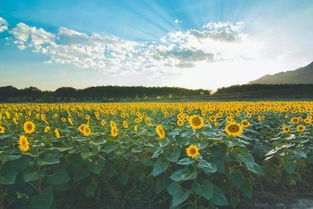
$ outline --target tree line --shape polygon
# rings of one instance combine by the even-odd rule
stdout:
[[[103,86],[91,87],[83,89],[77,89],[70,87],[63,87],[59,88],[54,91],[43,91],[35,87],[30,87],[22,89],[18,89],[12,86],[5,86],[0,88],[0,102],[96,102],[111,101],[123,99],[158,99],[177,98],[197,96],[205,95],[209,95],[211,91],[202,89],[194,90],[182,88],[170,87],[154,87],[132,86]]]
[[[313,84],[283,84],[279,85],[257,84],[249,84],[245,85],[236,85],[228,87],[219,88],[213,95],[210,90],[199,89],[195,90],[173,87],[154,87],[132,86],[103,86],[91,87],[83,89],[77,89],[69,87],[63,87],[59,88],[54,91],[43,91],[35,87],[30,87],[22,89],[18,89],[12,86],[8,86],[0,87],[0,102],[108,102],[133,100],[137,101],[144,100],[142,101],[161,99],[183,99],[184,101],[193,100],[239,100],[262,99],[272,99],[276,100],[283,99],[313,99]]]

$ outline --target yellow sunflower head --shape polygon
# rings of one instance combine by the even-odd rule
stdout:
[[[106,121],[105,120],[101,120],[101,126],[105,126],[106,125]]]
[[[0,126],[0,134],[4,134],[5,132],[5,128],[2,126]]]
[[[187,149],[186,147],[186,152],[187,156],[191,158],[195,158],[199,156],[200,155],[199,148],[195,145],[191,144],[193,145],[190,145]]]
[[[115,137],[118,136],[118,128],[116,127],[111,127],[111,136]]]
[[[91,131],[89,127],[90,126],[85,126],[83,133],[84,136],[90,136],[91,135]]]
[[[211,122],[215,122],[216,121],[216,117],[214,116],[210,116],[209,119]]]
[[[204,127],[204,122],[203,118],[199,116],[193,115],[194,116],[189,117],[188,121],[190,125],[192,128],[193,129],[200,129]]]
[[[179,119],[177,120],[177,124],[180,128],[181,127],[184,125],[184,119]]]
[[[237,136],[243,133],[243,129],[241,125],[237,123],[232,123],[228,124],[225,128],[225,132],[230,136]]]
[[[164,139],[165,137],[165,133],[166,135],[164,127],[162,125],[158,125],[156,128],[156,132],[158,135],[160,139]]]
[[[28,134],[33,134],[31,133],[35,132],[35,124],[33,122],[29,121],[27,121],[26,123],[25,121],[23,128],[24,128],[24,132]]]
[[[123,121],[123,126],[124,128],[128,128],[129,125],[127,121]]]
[[[86,127],[88,126],[85,124],[81,124],[78,128],[78,130],[82,133],[84,133],[85,126]]]
[[[45,134],[46,133],[50,131],[50,127],[48,126],[46,126],[44,130]]]
[[[299,118],[298,117],[295,117],[291,118],[290,122],[293,124],[296,124],[300,122]]]
[[[72,118],[69,117],[68,120],[69,124],[73,126],[73,122]]]
[[[55,132],[55,136],[58,138],[60,138],[61,137],[60,132],[58,129],[55,129],[54,132]]]
[[[305,131],[306,127],[303,125],[298,125],[296,128],[299,133],[301,133]]]
[[[250,122],[246,120],[243,120],[239,123],[245,128],[246,128],[250,126]]]
[[[29,144],[30,146],[30,144],[27,138],[23,135],[22,134],[19,138],[18,144],[20,145],[18,146],[20,150],[20,151],[25,152],[27,152],[30,148]]]
[[[282,130],[284,134],[285,133],[289,133],[291,130],[292,129],[288,126],[283,126]]]

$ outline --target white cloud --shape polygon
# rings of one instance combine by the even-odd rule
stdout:
[[[99,34],[98,33],[88,34],[80,32],[63,27],[59,28],[58,33],[50,33],[41,28],[31,27],[23,23],[19,23],[16,27],[11,30],[15,42],[20,49],[31,48],[34,52],[45,54],[49,57],[48,63],[61,63],[72,64],[82,68],[96,69],[108,73],[122,74],[128,72],[152,72],[159,75],[175,73],[179,73],[194,67],[199,62],[222,62],[226,60],[252,59],[258,56],[258,52],[261,45],[242,32],[242,23],[235,23],[226,22],[222,23],[209,23],[198,30],[192,29],[184,31],[177,31],[169,33],[155,42],[139,42],[124,40],[114,36]]]
[[[183,22],[181,20],[177,19],[175,19],[174,22],[176,24],[181,24]]]
[[[23,23],[19,23],[16,27],[11,30],[11,32],[13,35],[15,39],[14,43],[16,43],[20,49],[24,49],[27,47],[33,47],[36,53],[37,52],[43,52],[45,48],[51,46],[55,44],[54,39],[55,39],[55,35],[51,33],[47,32],[43,29],[42,28],[38,29],[35,27],[31,27]]]
[[[8,30],[8,24],[6,20],[1,17],[0,18],[0,33],[5,31]]]

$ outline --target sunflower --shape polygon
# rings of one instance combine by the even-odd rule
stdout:
[[[0,126],[0,134],[4,134],[5,132],[5,128],[2,126]]]
[[[127,121],[123,121],[123,126],[124,128],[128,128],[129,125]]]
[[[284,134],[285,133],[289,133],[291,130],[292,129],[288,126],[283,126],[282,130]]]
[[[116,127],[116,123],[114,121],[110,121],[110,127],[112,128]]]
[[[300,121],[299,117],[295,117],[291,118],[290,122],[293,124],[296,124],[300,122]]]
[[[243,120],[239,123],[245,128],[246,128],[250,126],[250,122],[246,120]]]
[[[22,134],[19,138],[18,144],[20,145],[18,146],[20,150],[20,151],[25,152],[27,152],[30,148],[29,149],[29,144],[30,144],[27,138],[23,135]]]
[[[178,119],[177,121],[177,125],[181,127],[184,125],[184,119]]]
[[[211,122],[215,122],[216,121],[216,117],[214,116],[210,116],[209,119]]]
[[[85,126],[83,133],[84,136],[90,136],[91,135],[91,131],[89,127],[90,126]]]
[[[228,124],[225,128],[225,132],[230,136],[237,136],[243,133],[243,129],[241,125],[237,123],[232,123]]]
[[[111,136],[115,137],[118,136],[118,128],[116,127],[111,127]]]
[[[199,116],[194,115],[192,116],[188,119],[188,121],[189,123],[193,130],[194,129],[200,129],[204,127],[204,123],[203,118]]]
[[[73,119],[69,117],[68,120],[69,124],[73,126],[74,125],[72,120]]]
[[[67,120],[65,119],[67,118],[62,117],[61,120],[64,124]]]
[[[32,134],[34,131],[35,133],[35,124],[33,122],[29,121],[28,121],[26,122],[25,122],[23,127],[25,132],[25,133]]]
[[[106,121],[105,120],[101,120],[101,126],[105,126],[106,125]]]
[[[139,128],[138,129],[138,125],[135,125],[133,129],[134,129],[135,132],[137,132]]]
[[[227,118],[226,116],[226,122],[229,123],[233,122],[234,121],[233,117],[228,116]]]
[[[61,136],[60,133],[58,129],[55,129],[54,132],[55,132],[55,136],[58,138],[62,137]]]
[[[263,121],[265,118],[265,116],[259,116],[257,117],[258,121]]]
[[[296,127],[297,131],[301,133],[305,131],[306,127],[302,125],[299,125]]]
[[[186,153],[188,157],[195,158],[200,155],[199,148],[195,145],[191,144],[193,145],[191,145],[187,148],[186,149]]]
[[[164,139],[165,137],[165,130],[162,125],[158,125],[156,128],[156,132],[160,138],[160,139]]]
[[[50,127],[48,126],[46,126],[44,130],[45,134],[46,133],[50,131]]]
[[[88,126],[85,124],[81,124],[78,128],[78,130],[82,133],[84,133],[85,126],[86,127]]]

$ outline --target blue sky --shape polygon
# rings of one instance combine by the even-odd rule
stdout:
[[[44,0],[33,0],[23,1],[13,0],[7,1],[1,0],[0,15],[0,86],[13,85],[19,88],[30,86],[36,86],[42,89],[55,89],[61,86],[72,86],[78,88],[96,85],[117,85],[176,86],[191,88],[206,88],[215,89],[222,86],[244,83],[264,75],[293,69],[307,64],[313,60],[313,1],[309,0],[168,0],[101,0],[50,1]]]

